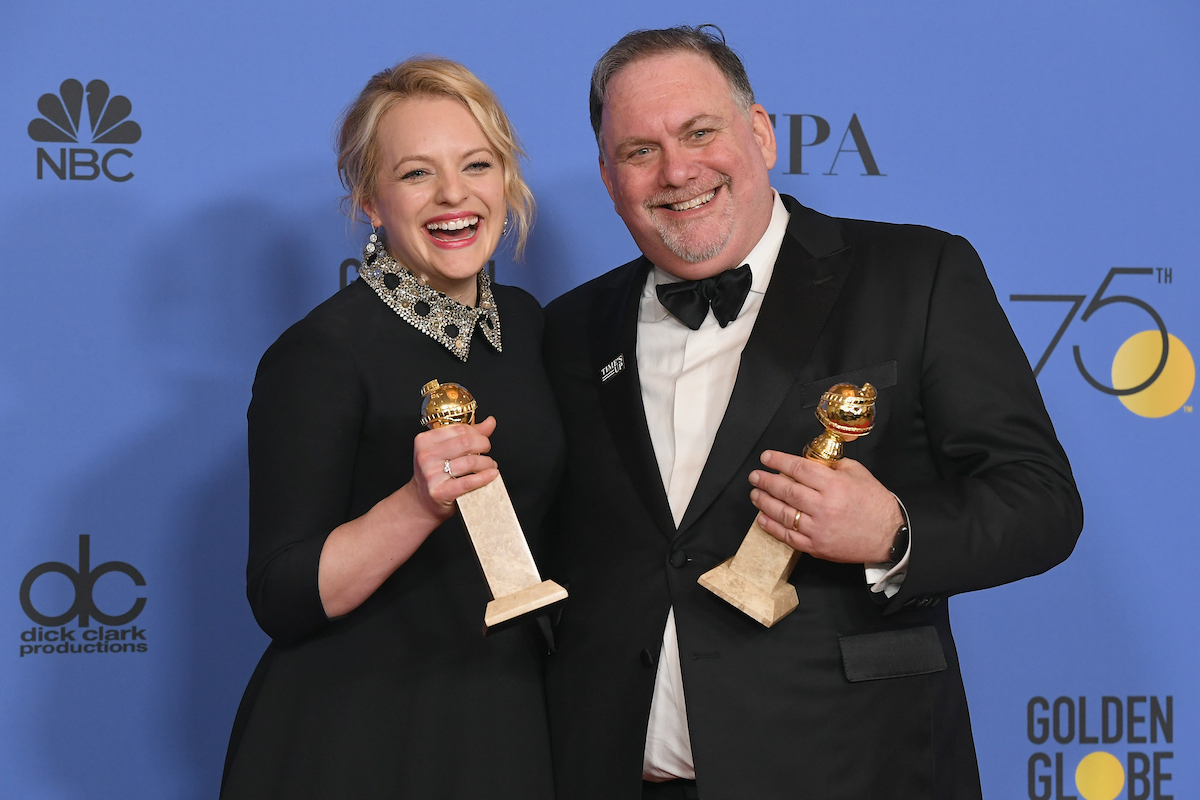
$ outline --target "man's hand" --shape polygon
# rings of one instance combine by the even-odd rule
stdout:
[[[845,563],[871,563],[887,561],[894,535],[904,521],[895,497],[860,463],[851,459],[842,459],[831,467],[802,457],[774,451],[765,451],[761,458],[762,464],[780,473],[755,470],[748,476],[752,485],[751,500],[761,512],[756,521],[763,530],[798,550],[824,560]]]

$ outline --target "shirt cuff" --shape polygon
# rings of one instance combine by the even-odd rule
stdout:
[[[901,559],[896,564],[889,561],[864,564],[866,582],[871,585],[870,590],[874,593],[883,593],[888,598],[893,597],[900,589],[907,572],[913,541],[912,528],[907,511],[900,499],[893,493],[903,515],[905,524],[909,529],[910,535],[907,549]]]

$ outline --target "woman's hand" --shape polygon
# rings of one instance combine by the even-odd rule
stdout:
[[[319,591],[325,612],[330,618],[344,615],[358,607],[414,553],[434,530],[454,513],[456,498],[493,480],[500,475],[494,461],[486,454],[490,449],[489,436],[495,431],[496,421],[490,417],[477,425],[455,424],[420,433],[414,440],[414,474],[412,479],[398,490],[378,503],[363,516],[339,526],[328,537],[322,550],[318,572]]]
[[[428,514],[443,521],[453,515],[457,498],[494,480],[500,474],[493,459],[485,454],[490,451],[490,435],[495,431],[496,423],[495,417],[489,417],[482,422],[474,425],[456,424],[435,428],[420,434],[414,439],[414,468],[413,483],[419,501]]]

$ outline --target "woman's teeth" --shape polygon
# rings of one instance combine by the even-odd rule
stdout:
[[[479,220],[477,215],[458,219],[439,222],[431,222],[426,225],[427,229],[434,231],[454,231],[477,225]]]
[[[677,211],[684,211],[692,209],[708,203],[715,197],[716,190],[711,191],[685,202],[680,203],[668,204],[669,209]]]

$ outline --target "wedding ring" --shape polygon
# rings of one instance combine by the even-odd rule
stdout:
[[[800,510],[797,510],[794,518],[792,526],[793,530],[798,532],[802,513]]]
[[[450,460],[446,459],[444,462],[444,472],[451,478],[455,477],[451,470]]]

